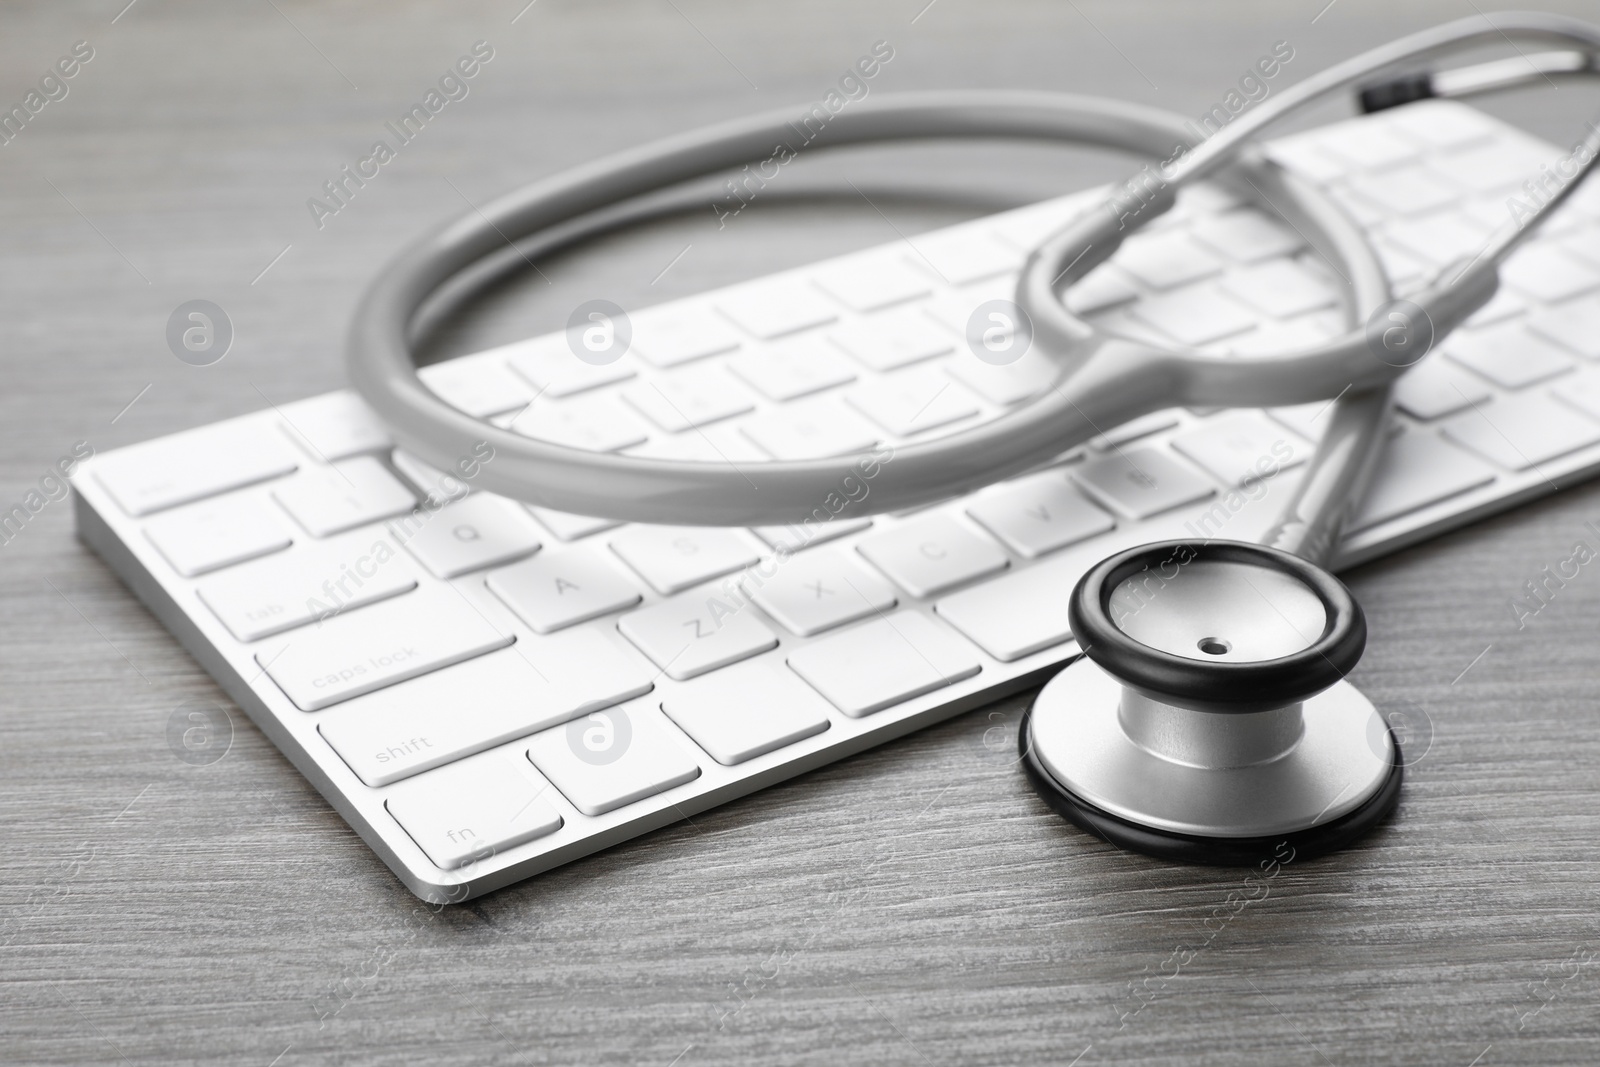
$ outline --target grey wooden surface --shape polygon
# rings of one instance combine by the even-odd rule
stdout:
[[[1519,633],[1506,601],[1600,521],[1600,487],[1591,484],[1351,573],[1373,633],[1357,682],[1422,726],[1398,817],[1349,853],[1287,868],[1242,906],[1240,873],[1168,866],[1091,841],[1048,812],[1012,765],[1008,740],[1024,701],[1010,700],[470,904],[435,914],[416,902],[241,715],[226,758],[199,768],[174,758],[167,720],[184,701],[225,698],[72,533],[68,504],[52,503],[0,552],[0,1061],[23,1063],[635,1063],[1592,1064],[1600,1061],[1600,674],[1600,580],[1586,570]],[[80,38],[96,56],[0,157],[0,500],[8,509],[80,438],[101,450],[342,385],[339,337],[363,281],[413,233],[517,182],[665,132],[765,106],[814,101],[879,38],[897,50],[872,90],[1007,85],[1106,93],[1199,114],[1278,38],[1294,43],[1293,78],[1402,30],[1473,12],[1470,3],[979,3],[969,0],[718,6],[699,0],[439,4],[94,2],[0,7],[0,101],[9,106]],[[600,294],[633,307],[1064,190],[1115,172],[1107,162],[1036,150],[961,146],[809,161],[725,230],[704,210],[548,263],[488,296],[435,346],[442,356],[558,326],[576,301]],[[479,38],[496,52],[470,89],[319,232],[304,203]],[[162,340],[168,312],[192,297],[221,303],[238,330],[232,353],[206,369],[180,364]],[[1593,100],[1578,86],[1499,102],[1496,111],[1565,141]]]

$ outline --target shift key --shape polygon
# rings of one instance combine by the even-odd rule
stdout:
[[[514,635],[496,629],[452,588],[432,587],[395,600],[331,618],[319,626],[301,630],[289,640],[257,653],[257,662],[301,710],[314,711],[477,656],[513,643]]]

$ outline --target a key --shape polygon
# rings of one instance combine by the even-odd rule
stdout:
[[[741,338],[726,322],[712,314],[708,308],[697,304],[680,304],[672,306],[652,308],[633,317],[633,351],[655,366],[668,367],[736,349],[741,345]]]
[[[1046,471],[998,488],[980,496],[967,509],[967,514],[1023,558],[1032,559],[1113,528],[1115,524],[1111,516],[1090,502],[1072,487],[1064,471]]]
[[[1541,301],[1549,302],[1560,301],[1600,287],[1600,271],[1562,249],[1549,245],[1532,244],[1522,247],[1499,268],[1503,284]]]
[[[806,334],[798,337],[765,345],[731,358],[726,365],[731,371],[771,400],[786,401],[853,381],[857,376],[839,349],[819,334]]]
[[[1394,400],[1398,407],[1415,418],[1426,421],[1452,414],[1472,405],[1486,402],[1493,395],[1480,379],[1436,355],[1429,355],[1401,376],[1393,387]]]
[[[1562,379],[1556,388],[1551,389],[1551,394],[1557,399],[1599,421],[1600,421],[1600,371],[1586,368],[1575,375]]]
[[[1223,266],[1221,260],[1196,243],[1188,234],[1178,231],[1136,235],[1127,241],[1114,257],[1115,264],[1151,289],[1166,290],[1219,273]]]
[[[826,293],[855,312],[870,312],[925,295],[932,289],[928,279],[905,263],[898,254],[879,254],[867,259],[860,259],[820,268],[813,278],[813,282]]]
[[[715,302],[717,311],[750,335],[760,339],[768,340],[835,321],[838,316],[835,306],[819,292],[796,277],[750,283],[718,295]]]
[[[419,513],[408,536],[394,523],[390,527],[397,540],[435,576],[446,579],[507,562],[538,551],[541,546],[535,526],[520,505],[500,497],[480,493],[447,505],[431,513]]]
[[[355,536],[338,541],[297,545],[291,552],[268,557],[204,579],[198,585],[198,596],[239,641],[253,641],[310,623],[318,619],[412,591],[418,582],[399,549],[385,539],[375,543],[365,536]]]
[[[1600,425],[1544,394],[1535,392],[1501,397],[1494,401],[1455,416],[1444,424],[1445,437],[1508,470],[1521,471],[1600,441]]]
[[[619,525],[619,521],[594,517],[577,515],[527,504],[528,511],[552,534],[560,541],[570,542]]]
[[[1215,492],[1214,486],[1199,475],[1162,452],[1151,449],[1138,449],[1125,452],[1119,451],[1090,458],[1072,471],[1073,478],[1092,496],[1130,518],[1143,519],[1185,504],[1208,498]]]
[[[872,379],[847,391],[845,395],[848,402],[893,436],[909,436],[952,424],[976,415],[980,409],[971,394],[936,367],[920,367]]]
[[[1374,170],[1391,167],[1412,159],[1419,154],[1420,148],[1409,140],[1378,124],[1347,123],[1341,126],[1336,137],[1329,137],[1325,143],[1326,150],[1346,160],[1362,170]]]
[[[1232,270],[1223,278],[1222,286],[1233,296],[1264,314],[1277,318],[1287,318],[1336,304],[1338,291],[1322,279],[1290,259],[1275,259]]]
[[[1566,372],[1574,368],[1574,360],[1555,344],[1529,332],[1524,322],[1518,320],[1479,330],[1461,331],[1446,340],[1443,351],[1447,357],[1507,389],[1516,389]]]
[[[610,566],[587,550],[574,550],[561,553],[540,555],[492,573],[487,580],[487,587],[533,629],[540,634],[550,633],[605,614],[633,606],[641,600],[640,593]]]
[[[292,636],[276,646],[256,653],[257,662],[297,707],[312,712],[509,645],[514,635],[499,631],[449,587],[429,587],[379,609],[349,612],[326,620],[317,629]]]
[[[720,364],[713,363],[686,368],[633,385],[624,391],[625,399],[657,425],[671,434],[716,422],[751,410],[754,405],[749,393],[736,382]]]
[[[531,383],[537,394],[554,399],[561,398],[632,378],[635,374],[634,364],[624,356],[609,363],[593,364],[581,359],[570,349],[565,333],[551,337],[538,339],[503,349],[510,368]]]
[[[740,583],[745,594],[789,631],[806,637],[893,608],[897,602],[893,589],[877,575],[872,574],[835,549],[770,562],[771,576],[764,576],[760,567],[747,572]]]
[[[282,550],[292,544],[280,521],[258,498],[233,496],[200,503],[158,515],[145,525],[144,533],[179,574],[192,577]]]
[[[1179,289],[1144,299],[1130,306],[1134,317],[1186,345],[1203,345],[1246,330],[1256,324],[1257,315],[1229,296],[1213,282]]]
[[[532,400],[538,391],[497,357],[481,357],[473,356],[432,364],[418,369],[418,376],[428,388],[448,404],[475,418],[485,418],[522,408]]]
[[[1255,412],[1236,411],[1215,415],[1197,428],[1175,435],[1171,440],[1172,447],[1226,483],[1239,486],[1274,477],[1278,472],[1298,465],[1308,458],[1310,450],[1304,441]]]
[[[897,584],[916,597],[934,596],[967,581],[1003,570],[1010,564],[1005,553],[990,540],[948,515],[934,514],[911,520],[895,528],[863,538],[857,545],[858,551]]]
[[[564,822],[546,795],[549,785],[516,754],[491,753],[404,783],[388,793],[385,803],[389,812],[436,866],[448,871],[480,862],[517,845],[556,832]]]
[[[1087,443],[1090,448],[1100,452],[1112,450],[1130,442],[1177,426],[1178,416],[1175,409],[1167,409],[1133,419],[1090,439]]]
[[[317,725],[323,737],[366,785],[383,786],[651,691],[651,675],[637,654],[617,648],[604,634],[581,628],[523,649],[510,647],[346,702],[327,711]]]
[[[990,655],[1005,663],[1062,643],[1072,638],[1066,609],[1071,593],[1082,576],[1118,546],[1085,545],[1029,568],[953,594],[936,602],[936,613]]]
[[[649,436],[639,418],[614,397],[606,394],[578,395],[565,400],[532,403],[509,426],[515,432],[558,445],[595,452],[613,452],[641,443]]]
[[[1191,228],[1193,235],[1210,249],[1238,262],[1255,263],[1290,254],[1302,247],[1304,242],[1293,230],[1255,210],[1244,210],[1200,218]]]
[[[1455,203],[1460,197],[1459,189],[1438,177],[1426,166],[1413,165],[1393,168],[1377,173],[1370,172],[1353,176],[1346,187],[1388,214],[1402,217],[1419,215]]]
[[[728,668],[699,680],[694,686],[673,691],[662,703],[662,711],[720,764],[730,767],[828,730],[830,723],[827,703],[778,660],[766,657]]]
[[[951,336],[928,319],[920,305],[880,313],[869,317],[853,319],[828,332],[830,340],[867,369],[887,371],[949,353],[954,350],[956,343]]]
[[[535,736],[527,749],[527,756],[573,806],[588,816],[598,816],[693,780],[701,774],[698,764],[669,733],[656,709],[637,703],[598,711]]]
[[[395,449],[390,460],[402,476],[433,505],[466,497],[471,491],[469,482],[453,473],[441,470],[401,449]]]
[[[918,269],[929,272],[949,285],[960,286],[1020,268],[1023,255],[985,230],[964,229],[957,232],[920,236],[911,242],[914,251],[905,256],[906,261]]]
[[[683,595],[624,615],[618,622],[618,630],[670,676],[681,681],[735,663],[777,646],[776,636],[751,612],[716,592]]]
[[[1037,395],[1050,387],[1057,377],[1057,368],[1038,349],[1032,349],[1013,363],[997,365],[984,362],[973,356],[961,355],[942,364],[942,369],[952,377],[994,404],[1010,406]]]
[[[794,460],[820,458],[864,450],[875,445],[882,435],[868,421],[833,396],[823,396],[798,401],[767,412],[762,418],[748,421],[740,430],[757,445],[777,460]]]
[[[1600,301],[1581,300],[1550,308],[1542,309],[1532,314],[1528,321],[1529,328],[1536,334],[1557,342],[1572,351],[1590,359],[1600,359]]]
[[[794,552],[840,538],[870,527],[873,521],[867,518],[857,519],[835,518],[829,521],[786,526],[767,526],[751,528],[754,533],[774,549],[784,549]]]
[[[748,464],[765,463],[770,457],[741,432],[738,425],[729,421],[690,429],[669,435],[659,435],[640,445],[629,448],[627,454],[633,456],[718,464],[742,469]]]
[[[1419,218],[1401,218],[1384,228],[1384,236],[1417,257],[1442,267],[1464,258],[1472,258],[1486,246],[1490,231],[1471,219],[1452,212],[1441,212]]]
[[[1347,527],[1353,533],[1487,484],[1494,480],[1494,471],[1480,460],[1447,443],[1430,432],[1406,432],[1394,436],[1385,447],[1360,508]]]
[[[817,641],[792,652],[787,659],[790,667],[843,713],[855,718],[865,716],[976,675],[982,667],[967,645],[921,613],[901,611]]]
[[[1481,113],[1470,109],[1458,108],[1448,103],[1423,100],[1389,111],[1389,121],[1401,134],[1437,148],[1453,148],[1483,140],[1493,134],[1494,130]]]
[[[284,422],[284,429],[292,441],[307,450],[312,459],[327,463],[366,453],[380,452],[392,446],[392,441],[381,421],[358,395],[348,390],[341,390],[281,406],[278,410]]]
[[[744,536],[734,530],[706,527],[638,525],[629,527],[610,539],[610,548],[659,592],[667,596],[705,581],[730,573],[755,562],[758,557],[756,550]]]
[[[1084,315],[1131,301],[1139,295],[1138,291],[1113,265],[1107,264],[1095,269],[1072,286],[1063,296],[1063,304],[1075,314]]]
[[[359,456],[327,467],[319,466],[305,468],[294,478],[275,487],[271,494],[312,537],[326,537],[408,512],[416,505],[415,496],[376,459],[369,456]]]
[[[299,465],[287,441],[270,424],[255,420],[207,427],[121,449],[116,454],[92,460],[92,475],[129,516],[140,517],[177,505],[188,503],[291,473]]]

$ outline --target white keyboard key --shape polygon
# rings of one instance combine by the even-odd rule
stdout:
[[[641,443],[649,437],[643,422],[619,401],[609,394],[579,395],[566,400],[532,403],[511,423],[510,429],[525,436],[572,448],[597,452],[612,452]]]
[[[421,493],[431,506],[437,507],[448,501],[462,499],[472,492],[469,483],[464,479],[426,463],[401,449],[396,449],[391,456],[391,462],[405,480]]]
[[[1316,183],[1325,185],[1349,172],[1352,168],[1346,160],[1331,154],[1303,135],[1269,143],[1264,148],[1268,157],[1288,169]]]
[[[866,449],[877,443],[882,435],[868,421],[831,395],[797,402],[772,410],[742,426],[740,431],[777,460],[798,460],[834,456]]]
[[[417,587],[414,571],[404,562],[398,549],[384,540],[375,544],[365,535],[334,542],[303,544],[290,552],[243,565],[203,580],[198,587],[198,596],[239,641],[252,641],[310,623],[325,613],[348,610],[405,593]]]
[[[1221,284],[1227,291],[1244,303],[1271,317],[1288,318],[1335,304],[1338,299],[1337,289],[1293,260],[1276,259],[1236,269],[1228,273]]]
[[[604,530],[614,528],[622,523],[615,520],[571,514],[527,504],[528,510],[542,525],[560,541],[570,542]]]
[[[1006,555],[998,546],[956,519],[941,513],[909,521],[893,529],[863,538],[857,545],[858,551],[914,597],[934,596],[959,584],[1003,570],[1010,564]]]
[[[545,795],[550,787],[523,761],[505,753],[492,753],[408,782],[391,791],[384,802],[389,812],[436,866],[449,871],[487,859],[507,849],[555,832],[562,826],[562,818]]]
[[[1057,375],[1057,367],[1039,349],[1032,349],[1015,362],[1001,365],[990,364],[969,356],[959,356],[942,364],[944,371],[992,403],[1008,406],[1042,393],[1053,385]]]
[[[873,311],[926,295],[932,290],[928,279],[911,268],[897,252],[893,254],[876,254],[820,268],[813,278],[813,283],[844,305],[857,312]]]
[[[1266,409],[1265,413],[1275,422],[1297,433],[1306,440],[1318,441],[1330,422],[1330,414],[1333,409],[1332,400],[1320,400],[1294,406]]]
[[[787,664],[845,715],[861,717],[976,675],[982,667],[967,645],[919,612],[902,611],[817,641],[790,653]]]
[[[1450,205],[1460,199],[1460,190],[1436,176],[1428,167],[1413,165],[1389,169],[1381,172],[1356,174],[1349,179],[1348,188],[1389,214],[1397,216],[1417,215]]]
[[[382,786],[649,692],[653,687],[649,668],[636,654],[622,650],[604,635],[591,630],[577,630],[527,648],[504,649],[343,703],[320,716],[318,728],[324,738],[367,786]]]
[[[1514,144],[1504,137],[1497,137],[1492,142],[1429,156],[1429,165],[1474,192],[1486,194],[1510,191],[1527,180],[1537,178],[1541,163],[1547,162],[1542,152],[1521,144]],[[1499,211],[1502,218],[1510,218],[1502,200]]]
[[[1086,444],[1095,451],[1108,451],[1127,443],[1177,426],[1178,417],[1175,409],[1167,409],[1136,418],[1120,425],[1105,433],[1091,438]]]
[[[623,394],[630,404],[649,418],[651,422],[670,433],[685,431],[750,411],[754,405],[750,394],[736,382],[719,363],[689,367],[642,382],[628,388]]]
[[[1600,271],[1560,248],[1545,244],[1530,244],[1518,250],[1499,268],[1503,284],[1540,301],[1560,301],[1600,287]]]
[[[700,679],[694,686],[676,690],[661,703],[662,711],[720,764],[730,767],[820,733],[829,728],[828,704],[778,660],[768,657],[736,665]]]
[[[1559,400],[1599,421],[1600,419],[1600,374],[1591,369],[1584,369],[1576,375],[1562,379],[1550,392]]]
[[[729,599],[714,593],[685,595],[643,608],[622,617],[617,624],[620,631],[674,680],[686,680],[774,648],[778,638],[749,610],[743,610]]]
[[[625,357],[606,364],[592,364],[579,358],[568,345],[566,335],[562,334],[514,346],[506,354],[508,366],[535,387],[537,394],[554,399],[568,396],[635,377],[634,364]]]
[[[705,581],[733,572],[756,562],[758,554],[747,538],[736,530],[710,527],[638,525],[628,527],[610,539],[610,548],[661,594],[670,595]]]
[[[1133,316],[1184,344],[1194,346],[1209,343],[1251,328],[1257,321],[1257,314],[1236,301],[1214,284],[1208,284],[1180,289],[1141,300],[1131,306]]]
[[[503,498],[480,493],[433,511],[421,525],[412,522],[410,535],[392,523],[391,531],[410,553],[438,578],[449,579],[477,570],[506,563],[539,550],[538,531],[520,504]]]
[[[746,465],[767,462],[770,457],[741,432],[738,423],[724,422],[667,435],[659,435],[626,450],[630,456],[719,464],[743,470]]]
[[[1502,285],[1491,300],[1466,320],[1464,326],[1468,329],[1477,329],[1515,317],[1527,309],[1528,305],[1526,300],[1512,289]]]
[[[1490,483],[1495,479],[1494,471],[1481,461],[1428,432],[1405,432],[1394,436],[1387,445],[1359,509],[1348,525],[1348,532],[1356,532]]]
[[[1389,124],[1402,135],[1439,148],[1450,148],[1486,139],[1494,133],[1494,126],[1479,112],[1442,101],[1423,100],[1389,111]]]
[[[1123,544],[1101,546],[1097,543],[1082,546],[1030,568],[961,591],[938,601],[935,609],[938,615],[993,657],[1005,663],[1070,640],[1066,606],[1077,583],[1086,572]],[[1130,543],[1153,539],[1132,530]]]
[[[1528,324],[1530,329],[1541,336],[1557,342],[1572,351],[1590,359],[1600,359],[1600,300],[1587,299],[1538,310],[1529,317]]]
[[[376,459],[369,456],[360,456],[325,467],[321,466],[304,468],[294,478],[274,487],[272,495],[306,531],[315,537],[325,537],[409,512],[416,504],[416,496]]]
[[[840,350],[821,335],[808,334],[760,347],[731,358],[727,363],[729,369],[768,398],[775,401],[786,401],[853,381],[856,374]]]
[[[657,367],[669,367],[693,360],[738,349],[742,339],[727,323],[713,315],[708,307],[696,304],[683,304],[670,307],[653,308],[638,314],[633,320],[632,350]]]
[[[1576,364],[1558,346],[1530,332],[1523,321],[1518,320],[1483,329],[1457,332],[1445,341],[1443,354],[1506,389],[1515,389],[1570,371]]]
[[[760,339],[771,339],[835,321],[838,316],[835,306],[820,293],[798,278],[791,277],[752,283],[718,294],[714,299],[717,311],[749,334]]]
[[[563,553],[541,555],[492,573],[487,580],[487,587],[536,632],[545,634],[637,604],[642,599],[639,592],[610,566],[587,551],[577,550]]]
[[[924,315],[920,306],[901,309],[861,319],[854,319],[829,332],[831,341],[869,370],[887,371],[949,353],[955,349],[955,342]]]
[[[1427,421],[1454,413],[1472,405],[1487,402],[1493,393],[1481,380],[1435,354],[1431,354],[1403,374],[1394,385],[1393,394],[1396,406],[1415,418]]]
[[[1490,231],[1476,221],[1453,212],[1440,212],[1419,218],[1402,218],[1386,226],[1383,231],[1385,237],[1418,258],[1442,268],[1463,258],[1472,259],[1485,247]]]
[[[269,424],[256,422],[211,426],[128,447],[93,461],[92,475],[128,515],[138,517],[288,474],[299,466],[287,441]]]
[[[1373,241],[1373,249],[1386,274],[1396,289],[1404,290],[1434,275],[1436,270],[1429,262],[1414,255],[1388,240],[1378,238]]]
[[[773,548],[795,552],[858,532],[871,526],[872,519],[836,519],[832,521],[799,525],[752,527],[751,531]]]
[[[1222,262],[1183,232],[1157,233],[1131,237],[1112,258],[1116,265],[1152,289],[1164,290],[1216,274],[1222,270]]]
[[[967,514],[994,535],[1013,551],[1027,559],[1032,559],[1115,527],[1113,518],[1072,488],[1065,473],[1057,470],[1030,476],[980,496],[967,508]]]
[[[313,632],[296,635],[279,646],[256,653],[257,662],[298,708],[311,712],[510,645],[514,637],[495,628],[453,589],[432,587],[418,591],[381,608],[345,613],[326,620]]]
[[[1288,433],[1256,412],[1233,411],[1217,415],[1194,429],[1174,436],[1170,443],[1176,450],[1227,484],[1242,486],[1274,476],[1280,471],[1299,465],[1309,457],[1310,449],[1298,436]]]
[[[1020,268],[1024,257],[1015,249],[984,230],[965,229],[956,232],[921,235],[909,242],[915,251],[906,254],[906,261],[921,270],[928,271],[949,285],[960,286]]]
[[[637,704],[598,711],[533,737],[526,755],[575,808],[587,815],[598,816],[699,778],[700,767],[671,735],[656,710]]]
[[[1319,131],[1318,139],[1325,150],[1344,159],[1360,169],[1374,170],[1394,166],[1418,155],[1420,148],[1410,140],[1379,124],[1352,120],[1338,125],[1336,134],[1331,130]]]
[[[290,546],[292,540],[284,531],[280,520],[258,499],[250,497],[229,497],[200,503],[159,515],[146,524],[144,533],[179,574],[192,577],[279,551]]]
[[[870,573],[836,549],[797,556],[770,565],[776,572],[770,577],[763,577],[759,568],[746,573],[741,583],[744,593],[788,630],[800,636],[809,636],[890,609],[898,602],[892,588],[877,575]]]
[[[1202,477],[1163,452],[1151,449],[1139,449],[1128,452],[1119,451],[1091,458],[1071,471],[1075,480],[1095,498],[1130,518],[1143,519],[1185,504],[1208,498],[1215,493],[1214,487]]]
[[[1191,229],[1194,236],[1211,249],[1237,262],[1253,263],[1290,254],[1301,248],[1305,243],[1292,229],[1252,209],[1220,215],[1213,215],[1197,220]]]
[[[278,410],[285,422],[285,430],[295,443],[308,451],[311,457],[325,463],[348,458],[359,454],[383,451],[392,446],[392,440],[382,422],[358,395],[348,390],[341,390],[281,406]]]
[[[527,381],[511,371],[500,358],[473,356],[450,360],[420,368],[418,374],[425,385],[448,404],[473,417],[484,418],[522,408],[534,398],[536,391]]]
[[[1501,397],[1492,402],[1456,416],[1443,425],[1448,438],[1508,470],[1521,471],[1600,441],[1600,424],[1555,401],[1552,397],[1536,392]]]
[[[1107,264],[1096,268],[1066,291],[1063,297],[1064,305],[1075,314],[1083,315],[1122,304],[1134,299],[1139,295],[1137,290],[1113,265]]]
[[[980,410],[972,395],[944,374],[940,367],[920,367],[872,379],[846,392],[846,400],[893,436],[907,437],[972,417]]]

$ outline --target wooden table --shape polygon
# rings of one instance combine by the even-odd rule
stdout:
[[[1373,631],[1357,683],[1425,726],[1397,818],[1349,853],[1288,867],[1243,905],[1239,872],[1171,866],[1117,851],[1066,826],[1031,793],[1003,741],[1025,703],[1016,698],[472,903],[434,914],[413,899],[242,715],[226,758],[199,768],[174,758],[168,719],[185,701],[225,698],[72,532],[68,503],[50,503],[0,550],[0,930],[0,1061],[23,1063],[641,1063],[1592,1064],[1600,1061],[1600,674],[1595,670],[1600,581],[1586,573],[1519,632],[1506,602],[1600,520],[1600,486],[1583,486],[1350,574]],[[777,104],[817,101],[879,39],[896,50],[871,91],[979,85],[1097,92],[1200,114],[1278,39],[1294,45],[1293,79],[1405,30],[1472,12],[1454,3],[1159,3],[980,4],[953,0],[717,7],[699,0],[318,5],[280,0],[236,6],[98,0],[0,11],[0,102],[9,107],[81,39],[95,54],[0,154],[0,501],[9,509],[80,439],[101,450],[342,385],[341,334],[358,291],[412,234],[520,181],[667,132]],[[725,228],[704,208],[539,265],[448,326],[432,354],[451,355],[558,326],[573,303],[598,293],[637,306],[1106,179],[1122,164],[1028,148],[949,146],[811,160]],[[412,142],[319,227],[307,203],[481,39],[494,56]],[[162,335],[171,309],[195,297],[221,304],[237,331],[231,353],[209,368],[174,360]],[[1566,144],[1592,104],[1582,85],[1497,101],[1494,110]]]

